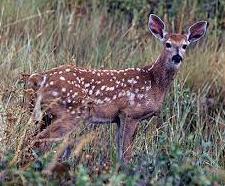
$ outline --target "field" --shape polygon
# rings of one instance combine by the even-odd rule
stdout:
[[[74,0],[54,0],[50,1],[42,0],[1,0],[0,6],[0,104],[0,185],[128,185],[225,185],[225,43],[225,4],[223,0],[212,1],[206,0],[195,1],[191,0],[165,2],[160,0],[153,1],[105,0],[86,1]],[[143,66],[154,62],[161,50],[160,44],[148,31],[148,16],[150,12],[158,15],[164,20],[169,31],[175,32],[186,32],[189,26],[197,20],[205,20],[209,22],[209,27],[205,37],[188,48],[187,54],[180,70],[165,98],[163,106],[159,115],[140,123],[133,142],[133,148],[132,161],[121,166],[116,160],[116,144],[114,139],[115,125],[95,125],[88,129],[84,123],[69,136],[62,139],[57,139],[47,154],[38,153],[37,161],[32,160],[21,163],[26,149],[25,140],[27,135],[33,132],[35,127],[24,100],[25,82],[22,75],[42,71],[64,64],[73,64],[80,67],[114,69]],[[69,139],[76,139],[76,144],[69,158],[62,163],[57,163],[57,156]],[[41,162],[42,167],[38,167],[37,162]]]

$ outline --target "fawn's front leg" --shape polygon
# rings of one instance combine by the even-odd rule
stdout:
[[[130,160],[131,159],[132,147],[131,147],[134,134],[135,131],[137,127],[138,122],[139,121],[128,117],[123,113],[120,113],[119,116],[119,120],[117,123],[117,156],[121,162],[125,161],[126,162]]]
[[[123,130],[123,157],[125,162],[127,162],[131,159],[132,155],[132,143],[134,136],[134,134],[136,130],[138,122],[138,120],[135,120],[131,118],[126,118],[124,123]]]

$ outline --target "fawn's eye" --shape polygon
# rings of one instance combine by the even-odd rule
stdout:
[[[166,44],[166,48],[171,48],[171,44],[167,42]]]
[[[187,47],[187,45],[185,44],[181,47],[184,49],[188,48]]]

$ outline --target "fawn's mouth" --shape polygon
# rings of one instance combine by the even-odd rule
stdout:
[[[172,57],[172,61],[176,64],[178,64],[182,61],[182,57],[178,54],[177,54]]]

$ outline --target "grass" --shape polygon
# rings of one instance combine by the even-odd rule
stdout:
[[[140,11],[137,5],[127,2],[126,7],[133,11],[134,21],[129,25],[126,16],[123,12],[108,13],[107,0],[102,7],[97,4],[101,1],[96,1],[88,8],[88,1],[55,1],[47,2],[43,0],[21,0],[19,1],[0,1],[0,70],[1,76],[0,87],[0,139],[1,143],[0,152],[0,183],[11,185],[15,184],[22,185],[32,184],[47,185],[65,184],[70,185],[103,185],[136,185],[223,185],[225,181],[224,133],[225,119],[224,107],[225,103],[224,85],[225,81],[224,76],[225,70],[224,55],[225,47],[223,43],[224,33],[219,27],[221,20],[218,12],[212,17],[207,18],[210,23],[208,34],[200,42],[189,49],[186,58],[176,79],[166,96],[160,115],[149,120],[144,121],[139,125],[133,144],[133,161],[123,167],[119,167],[116,162],[116,156],[113,125],[96,125],[87,130],[81,123],[79,130],[71,133],[69,138],[60,139],[47,154],[41,155],[39,160],[44,166],[44,171],[36,171],[37,167],[33,162],[24,166],[18,166],[16,161],[24,144],[25,131],[32,132],[34,126],[26,109],[24,101],[24,84],[20,78],[22,73],[31,73],[45,70],[63,64],[74,64],[78,66],[97,68],[120,68],[141,66],[153,62],[160,53],[160,46],[147,30],[147,17],[140,17],[149,14],[148,9],[153,5],[148,5]],[[179,30],[186,28],[197,19],[206,19],[207,14],[200,11],[205,2],[199,4],[194,1],[182,1],[186,9],[175,16],[175,12],[179,9],[174,2],[171,8],[166,10],[161,0],[154,12],[163,15],[168,27]],[[56,156],[68,140],[76,138],[76,146],[71,157],[67,160],[65,165],[57,169],[52,165],[57,165]],[[220,11],[223,1],[217,1],[221,4],[216,10]]]

